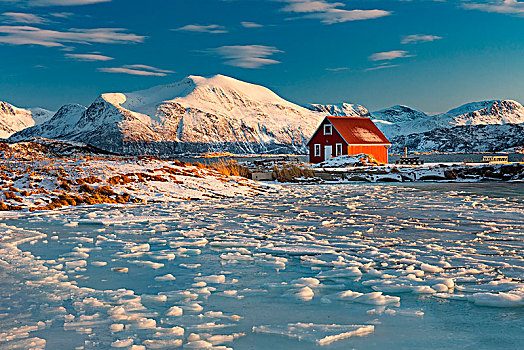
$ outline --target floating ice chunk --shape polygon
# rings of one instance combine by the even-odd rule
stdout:
[[[213,347],[213,344],[209,342],[202,340],[198,340],[190,342],[189,342],[183,345],[183,348],[192,349],[208,349]]]
[[[194,239],[184,238],[183,240],[177,241],[173,241],[168,244],[172,248],[184,247],[191,246],[198,246],[202,247],[208,244],[208,240],[204,238],[198,238]]]
[[[189,269],[196,269],[202,266],[200,265],[202,264],[186,264],[182,263],[178,266]]]
[[[151,329],[155,329],[156,327],[156,320],[143,317],[140,318],[131,320],[133,322],[127,325],[126,326],[126,331],[129,330],[134,330]]]
[[[124,273],[128,273],[128,268],[126,267],[115,267],[110,269],[112,270],[110,271]]]
[[[203,309],[203,308],[200,304],[196,303],[191,303],[181,306],[182,309],[186,311],[198,313],[202,311]]]
[[[111,343],[111,347],[118,348],[125,348],[130,346],[134,343],[134,339],[130,338],[122,340],[117,340]]]
[[[258,333],[272,334],[281,335],[300,340],[310,341],[322,346],[324,345],[328,345],[336,341],[356,336],[365,336],[374,332],[374,325],[338,325],[334,324],[330,325],[307,323],[297,323],[295,324],[289,324],[286,326],[257,326],[253,327],[253,332]]]
[[[292,281],[291,284],[292,284],[297,287],[309,286],[310,287],[318,286],[320,283],[320,281],[318,279],[314,278],[303,277]]]
[[[412,292],[413,287],[412,285],[394,284],[378,284],[380,285],[375,285],[371,287],[373,290],[378,291],[389,293],[407,293]]]
[[[134,252],[147,252],[150,250],[150,246],[148,243],[140,244],[136,244],[128,243],[122,248],[125,250],[133,253]]]
[[[154,279],[157,281],[172,281],[176,279],[172,274],[165,274],[167,275],[157,276]]]
[[[412,289],[413,293],[418,294],[433,294],[437,292],[429,286],[414,286]],[[446,290],[447,292],[447,287]]]
[[[314,296],[314,292],[313,291],[310,287],[307,286],[293,292],[294,295],[299,299],[304,300],[302,301],[307,301],[311,300]]]
[[[111,332],[115,333],[124,330],[124,325],[119,323],[114,323],[116,324],[112,324],[110,327]]]
[[[341,300],[345,300],[363,304],[378,305],[396,304],[400,301],[400,297],[384,295],[380,292],[373,292],[362,294],[364,293],[354,292],[349,290],[342,292],[338,293],[338,298]]]
[[[168,349],[177,348],[182,346],[183,342],[181,339],[148,339],[143,342],[143,343],[147,349]]]
[[[193,342],[201,339],[199,335],[195,333],[190,333],[187,339],[188,342]]]
[[[182,308],[177,306],[173,306],[166,312],[166,316],[174,316],[172,317],[182,316],[183,314],[183,310]]]
[[[233,297],[237,297],[238,293],[238,291],[236,290],[224,290],[223,293],[224,296]]]
[[[444,269],[440,267],[424,263],[421,264],[421,268],[424,272],[433,273],[439,273],[444,271]]]
[[[451,289],[455,287],[455,284],[453,279],[449,278],[436,278],[430,280],[431,282],[437,284],[441,284],[445,285],[448,289]]]
[[[467,298],[475,304],[480,306],[501,307],[524,307],[524,294],[508,293],[503,292],[499,293],[475,293]]]
[[[145,295],[145,294],[141,296],[141,300],[145,302],[166,302],[167,300],[167,295],[162,294],[156,295]]]
[[[92,266],[99,267],[106,266],[107,264],[107,262],[101,261],[92,261],[91,264]]]
[[[440,283],[433,285],[431,288],[437,292],[448,292],[449,288],[445,284]]]
[[[71,221],[71,222],[64,224],[64,226],[69,227],[76,227],[78,226],[78,222]]]
[[[138,265],[150,267],[154,269],[159,269],[165,266],[163,263],[158,263],[150,261],[134,260],[129,262],[132,263],[136,265]]]
[[[79,260],[75,261],[70,261],[65,263],[66,270],[67,269],[68,269],[72,270],[78,268],[86,267],[87,265],[87,261],[85,260]]]
[[[195,277],[195,281],[202,281],[207,283],[220,284],[224,284],[226,279],[224,275],[211,275],[209,276],[205,276]]]
[[[468,296],[461,294],[440,293],[439,293],[434,294],[435,297],[444,298],[442,299],[460,300],[466,301],[468,300]]]

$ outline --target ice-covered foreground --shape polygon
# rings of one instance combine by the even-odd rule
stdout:
[[[47,214],[4,219],[0,227],[0,348],[97,349],[122,348],[128,349],[217,348],[253,349],[368,348],[499,348],[516,349],[524,344],[524,184],[454,184],[285,186],[279,193],[250,198],[120,207],[69,208]]]

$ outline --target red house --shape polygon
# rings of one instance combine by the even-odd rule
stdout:
[[[319,163],[334,156],[347,155],[353,155],[362,153],[372,156],[380,163],[388,163],[388,150],[391,145],[389,141],[371,120],[370,118],[364,117],[339,117],[329,116],[325,118],[308,143],[309,149],[309,158],[311,163]]]

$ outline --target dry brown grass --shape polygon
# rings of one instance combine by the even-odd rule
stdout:
[[[235,160],[220,160],[210,165],[210,167],[220,173],[226,176],[239,176],[247,178],[251,178],[251,171],[247,168],[243,166],[238,164]]]
[[[295,182],[299,178],[311,178],[315,176],[312,170],[308,169],[292,164],[283,164],[282,167],[273,167],[273,177],[281,182]]]
[[[12,199],[10,200],[14,200],[18,202],[22,202],[22,198],[14,194],[14,192],[9,191],[5,191],[7,192],[4,192],[4,195],[7,200]]]

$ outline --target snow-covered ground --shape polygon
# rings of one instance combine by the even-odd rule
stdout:
[[[267,191],[269,187],[239,176],[231,176],[202,165],[194,165],[173,161],[164,161],[149,157],[121,157],[89,155],[57,156],[51,154],[51,146],[72,147],[75,143],[79,147],[86,145],[73,142],[63,143],[50,141],[46,143],[25,142],[9,145],[2,143],[0,167],[0,210],[47,210],[69,205],[111,203],[162,202],[229,197],[253,196]]]
[[[114,207],[67,207],[58,212],[18,214],[0,223],[0,348],[97,349],[121,348],[128,349],[216,348],[254,349],[367,348],[519,348],[524,341],[524,256],[524,187],[523,183],[485,184],[416,184],[301,185],[283,186],[278,192],[260,196]]]

